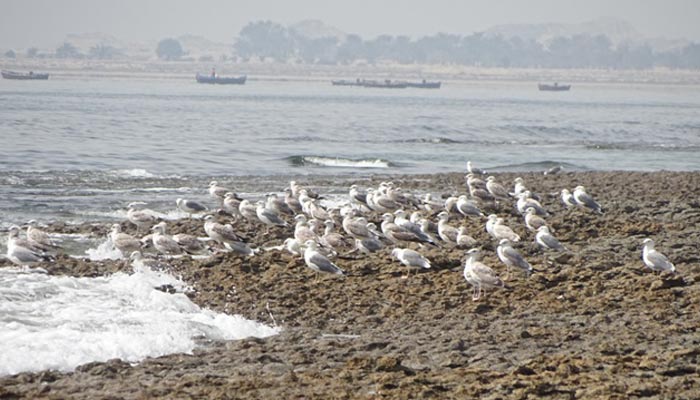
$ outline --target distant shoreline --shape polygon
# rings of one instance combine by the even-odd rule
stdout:
[[[675,70],[664,68],[645,70],[573,69],[490,68],[455,65],[380,64],[374,65],[317,65],[270,63],[195,62],[189,61],[166,62],[157,60],[149,61],[116,60],[112,61],[48,59],[21,59],[0,59],[0,69],[10,70],[50,72],[52,79],[64,77],[102,78],[117,79],[121,78],[168,79],[192,79],[196,73],[207,73],[214,67],[219,75],[236,75],[247,74],[251,81],[326,81],[332,79],[424,79],[457,82],[491,81],[500,82],[557,82],[578,84],[583,83],[700,85],[700,70]]]

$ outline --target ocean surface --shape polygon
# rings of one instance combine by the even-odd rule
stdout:
[[[700,170],[700,87],[683,85],[575,84],[570,92],[538,92],[535,82],[445,83],[440,90],[334,87],[325,81],[266,81],[251,79],[243,86],[210,86],[183,79],[56,78],[41,82],[0,81],[0,252],[5,253],[7,227],[34,219],[44,224],[56,221],[75,223],[90,221],[108,224],[125,219],[129,201],[143,201],[162,218],[170,220],[186,217],[174,207],[178,196],[214,205],[205,192],[208,182],[215,179],[244,197],[255,198],[264,193],[281,191],[291,179],[303,182],[313,176],[328,176],[327,192],[342,194],[353,179],[373,174],[401,174],[464,171],[467,160],[490,171],[541,171],[560,164],[567,170]],[[54,277],[20,268],[0,268],[0,375],[49,368],[70,370],[81,363],[118,357],[135,362],[144,357],[190,350],[201,341],[276,334],[277,329],[197,308],[183,293],[167,294],[153,288],[165,284],[187,289],[176,277],[147,270],[101,278]],[[106,239],[79,235],[56,235],[70,255],[98,260],[116,257]]]

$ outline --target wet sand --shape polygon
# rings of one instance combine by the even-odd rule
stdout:
[[[700,394],[700,213],[700,173],[670,173],[595,172],[544,176],[532,173],[519,174],[553,214],[547,220],[557,236],[573,252],[549,255],[547,263],[511,204],[496,210],[523,239],[517,247],[538,271],[528,278],[516,271],[507,282],[508,289],[490,291],[480,301],[472,301],[471,289],[462,276],[465,250],[434,248],[424,250],[434,267],[405,277],[407,270],[390,256],[390,248],[367,257],[341,255],[336,261],[349,275],[317,277],[300,259],[276,249],[248,259],[222,253],[207,261],[176,260],[172,270],[195,289],[189,297],[200,306],[284,327],[282,334],[271,338],[209,343],[194,352],[148,359],[134,366],[118,360],[83,365],[70,374],[48,371],[0,378],[0,398],[314,398],[363,399],[386,398],[697,398]],[[465,191],[462,174],[395,176],[391,180],[413,193],[457,194]],[[95,277],[124,269],[123,263],[62,259],[61,266],[43,266],[51,273]],[[558,191],[581,184],[602,204],[606,212],[600,216],[580,209],[566,211],[559,202]],[[677,267],[677,275],[650,272],[641,262],[641,242],[649,236]],[[464,219],[470,234],[478,240],[486,263],[504,277],[506,269],[496,258],[495,244],[483,229],[484,220]],[[249,224],[238,228],[253,244],[275,245],[290,233],[274,228],[268,236]],[[169,223],[170,233],[189,232],[204,236],[201,220]],[[510,184],[516,174],[497,174],[498,181]],[[361,186],[376,185],[380,177],[356,181]],[[95,234],[105,234],[109,226],[91,228]],[[303,182],[312,187],[326,185],[326,181]]]

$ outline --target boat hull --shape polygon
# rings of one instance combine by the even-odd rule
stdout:
[[[21,80],[48,80],[50,74],[46,73],[32,73],[34,72],[27,73],[23,73],[11,71],[1,71],[0,73],[4,79]]]
[[[197,74],[196,76],[196,80],[198,83],[209,84],[233,84],[242,85],[246,83],[247,76],[235,77],[214,77],[201,75]]]
[[[571,85],[560,85],[556,84],[552,85],[546,84],[538,84],[538,89],[541,91],[569,91],[571,87]]]

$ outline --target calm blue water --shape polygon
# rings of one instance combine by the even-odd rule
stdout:
[[[0,226],[26,216],[73,219],[111,211],[128,199],[148,197],[154,201],[204,195],[203,189],[211,176],[227,177],[253,191],[262,181],[243,176],[285,177],[312,174],[349,176],[372,173],[426,173],[464,170],[467,159],[479,166],[499,170],[539,170],[560,163],[570,170],[700,170],[700,88],[692,86],[575,84],[569,93],[537,92],[535,83],[446,83],[441,90],[404,89],[398,90],[334,87],[325,82],[271,82],[250,80],[245,86],[201,86],[189,80],[58,79],[41,82],[0,81]]]

